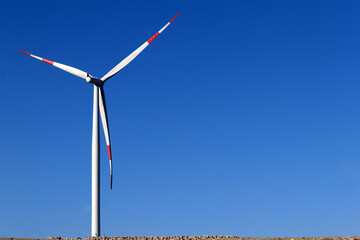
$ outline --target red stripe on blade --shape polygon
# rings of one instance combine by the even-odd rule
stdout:
[[[18,50],[21,52],[27,55],[31,56],[32,55],[28,53],[21,50]]]
[[[171,21],[170,19],[170,23],[176,19],[174,18],[177,18],[178,17],[180,13],[178,13]]]
[[[158,32],[146,42],[150,43],[149,44],[159,35],[159,32]]]
[[[110,162],[111,160],[112,157],[111,156],[111,149],[110,145],[107,145],[109,156]]]
[[[41,60],[49,64],[53,65],[54,62],[46,59],[43,59]]]

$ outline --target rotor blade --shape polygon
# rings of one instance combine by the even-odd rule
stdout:
[[[77,76],[82,78],[85,79],[89,76],[89,74],[83,71],[70,66],[69,66],[59,63],[48,60],[37,56],[23,51],[22,50],[18,50],[21,52],[25,54],[35,58],[39,60],[47,63],[61,69],[70,73]]]
[[[123,68],[127,65],[138,55],[152,42],[155,38],[165,30],[180,13],[179,13],[159,31],[157,33],[144,43],[127,57],[124,59],[116,66],[104,76],[100,79],[103,81],[105,81],[110,78],[116,74]]]
[[[110,171],[110,186],[112,190],[112,180],[113,176],[112,167],[112,160],[111,149],[109,131],[108,122],[107,118],[107,114],[105,98],[103,87],[104,86],[100,86],[99,89],[99,106],[102,124],[106,141],[107,146],[109,155]]]

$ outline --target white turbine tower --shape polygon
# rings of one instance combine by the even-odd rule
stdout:
[[[104,91],[103,86],[106,81],[107,80],[116,74],[134,59],[139,54],[160,34],[165,30],[179,14],[179,13],[159,31],[128,56],[124,59],[104,76],[100,79],[92,76],[88,73],[70,66],[48,60],[31,54],[20,50],[19,51],[23,53],[61,69],[84,79],[89,83],[94,84],[93,101],[93,116],[92,139],[92,207],[91,236],[96,237],[100,235],[100,208],[99,204],[100,202],[99,155],[99,109],[109,155],[110,171],[110,187],[112,190],[112,184],[113,176],[111,150],[109,131]]]

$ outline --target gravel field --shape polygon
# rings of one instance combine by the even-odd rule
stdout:
[[[227,236],[150,236],[144,237],[146,236],[136,237],[115,237],[104,236],[100,237],[88,237],[81,239],[84,240],[214,240],[271,240],[360,240],[360,236],[348,237],[317,237],[311,238],[313,237],[295,238],[283,238],[279,237],[275,238],[255,238],[249,237]],[[82,240],[79,238],[70,238],[52,237],[48,237],[43,240]],[[41,240],[34,238],[0,238],[0,240]]]

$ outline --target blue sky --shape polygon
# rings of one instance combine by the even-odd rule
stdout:
[[[108,161],[105,139],[101,134],[101,234],[110,236],[175,235],[232,235],[262,237],[348,236],[359,235],[360,193],[360,31],[360,1],[83,1],[1,1],[0,6],[0,78],[2,83],[0,133],[0,236],[45,238],[49,236],[80,237],[90,236],[92,86],[81,79],[18,52],[19,48],[48,59],[79,68],[95,76],[102,76],[155,33],[180,11],[180,16],[138,57],[105,85],[114,163],[114,185],[110,192]]]

